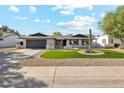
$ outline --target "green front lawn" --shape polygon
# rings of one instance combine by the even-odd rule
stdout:
[[[93,50],[98,50],[103,52],[106,54],[100,55],[86,55],[78,53],[77,50],[68,51],[56,50],[51,50],[46,52],[42,54],[41,55],[42,58],[54,59],[58,59],[73,58],[124,58],[124,53],[117,52],[105,49],[95,49]],[[80,50],[82,49],[77,49]]]

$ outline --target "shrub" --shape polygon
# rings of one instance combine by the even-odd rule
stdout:
[[[86,48],[85,53],[97,53],[91,49],[87,49]]]

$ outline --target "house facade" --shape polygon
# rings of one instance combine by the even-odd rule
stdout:
[[[16,44],[20,43],[21,40],[19,39],[20,37],[14,33],[6,33],[1,37],[0,38],[0,48],[6,48],[15,47],[16,45]]]
[[[89,41],[88,37],[84,35],[79,34],[75,35],[71,35],[59,36],[49,36],[38,33],[27,37],[23,37],[23,44],[24,48],[34,48],[49,49],[68,49],[77,48],[84,47],[88,47]]]

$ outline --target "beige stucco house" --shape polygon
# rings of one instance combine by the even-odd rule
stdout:
[[[88,47],[88,44],[89,40],[87,36],[79,34],[75,35],[71,35],[59,36],[50,36],[39,33],[36,33],[36,34],[21,38],[23,39],[23,44],[24,48],[34,48],[49,49],[68,49],[77,48],[84,47]]]

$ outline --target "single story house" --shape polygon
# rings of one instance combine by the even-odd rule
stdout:
[[[21,38],[23,39],[23,44],[24,48],[35,48],[50,49],[66,49],[77,48],[84,47],[88,47],[89,40],[88,36],[80,34],[75,35],[71,35],[55,36],[50,36],[39,33],[34,34],[26,37]]]
[[[6,48],[15,47],[16,45],[16,44],[20,43],[21,40],[19,38],[21,37],[19,36],[14,33],[4,33],[3,36],[0,37],[0,48]]]
[[[96,40],[97,46],[102,47],[103,47],[108,44],[113,45],[115,47],[119,47],[117,46],[122,44],[120,40],[121,39],[116,39],[111,37],[107,35],[104,35],[100,36],[96,37],[97,42]]]

